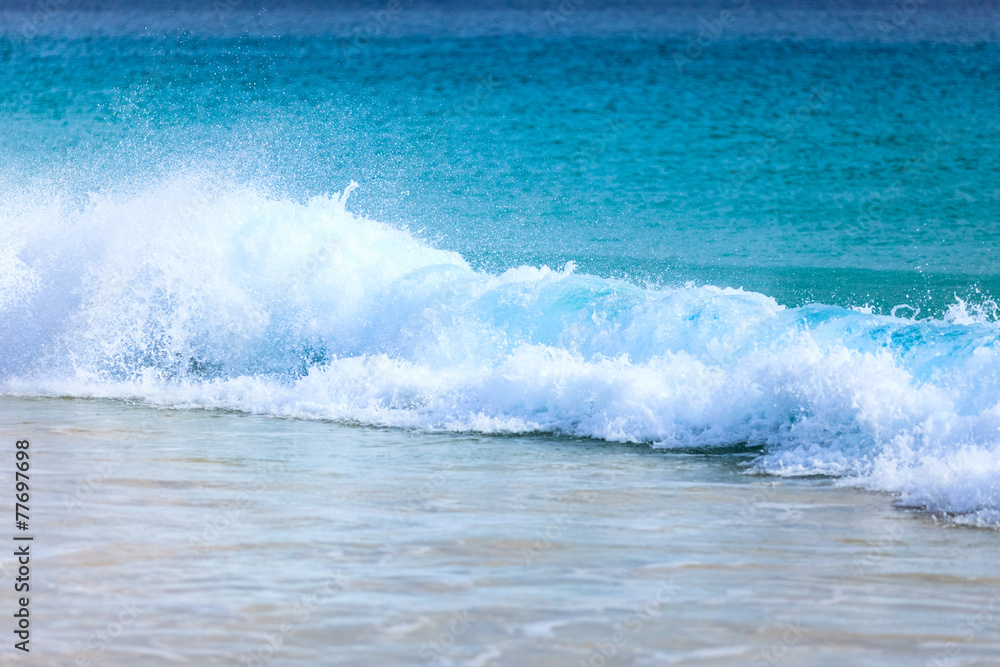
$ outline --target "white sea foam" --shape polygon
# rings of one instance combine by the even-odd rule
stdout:
[[[460,255],[434,248],[407,232],[346,212],[346,195],[295,202],[272,198],[250,187],[223,187],[192,177],[162,184],[138,196],[95,195],[82,204],[38,196],[46,205],[12,202],[0,219],[0,389],[3,393],[134,398],[161,405],[233,409],[262,414],[428,429],[501,433],[548,432],[674,447],[762,446],[754,469],[777,475],[835,475],[845,483],[896,493],[904,504],[955,514],[959,521],[998,525],[1000,511],[1000,329],[988,304],[977,309],[958,301],[943,320],[915,320],[821,305],[787,309],[763,294],[712,287],[649,289],[560,269],[522,267],[497,275],[474,271]]]

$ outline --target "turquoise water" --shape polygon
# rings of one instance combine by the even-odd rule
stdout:
[[[901,14],[867,5],[822,11],[792,4],[750,9],[736,3],[676,8],[607,5],[477,10],[414,4],[335,11],[316,7],[267,11],[233,4],[204,9],[7,9],[2,51],[0,177],[0,389],[9,394],[140,399],[158,405],[232,409],[261,414],[439,431],[568,435],[668,447],[760,447],[753,470],[780,475],[830,475],[968,523],[994,525],[1000,505],[1000,331],[997,324],[998,108],[996,10],[970,4]],[[719,19],[723,33],[698,36],[694,27]]]
[[[145,4],[10,1],[0,11],[0,436],[31,439],[38,487],[38,664],[474,664],[478,665],[981,664],[997,655],[995,556],[1000,518],[1000,263],[994,255],[1000,215],[1000,11],[987,3],[635,2],[572,0],[457,5],[401,0],[337,5],[224,2]],[[111,642],[99,639],[132,601],[141,609]]]
[[[410,226],[438,246],[458,251],[477,268],[498,271],[523,264],[578,262],[581,271],[682,285],[687,280],[747,287],[794,306],[810,301],[884,309],[906,302],[939,317],[957,295],[979,302],[996,291],[997,262],[992,249],[1000,197],[998,187],[997,42],[862,41],[735,39],[714,43],[680,72],[670,54],[685,51],[685,37],[650,34],[455,35],[431,24],[423,34],[376,38],[349,59],[336,36],[217,37],[210,35],[50,37],[8,48],[0,87],[6,131],[0,145],[6,173],[55,180],[69,193],[148,186],[154,180],[198,168],[296,198],[338,192],[353,179],[361,184],[351,207],[379,221]]]

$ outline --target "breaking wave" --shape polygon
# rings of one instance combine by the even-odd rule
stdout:
[[[407,231],[357,216],[344,208],[349,193],[301,202],[276,198],[250,186],[227,186],[194,177],[173,179],[137,195],[92,195],[84,203],[54,196],[11,197],[0,217],[0,393],[125,398],[161,405],[232,409],[261,414],[435,430],[511,433],[544,432],[685,448],[745,445],[762,447],[752,468],[775,475],[833,475],[848,484],[896,493],[903,504],[951,514],[960,522],[1000,525],[1000,329],[991,303],[972,308],[958,300],[943,319],[916,320],[818,304],[789,309],[763,294],[710,286],[646,287],[560,269],[524,266],[496,275],[474,270],[460,255],[433,247]]]

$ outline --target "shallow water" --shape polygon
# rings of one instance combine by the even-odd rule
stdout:
[[[575,665],[756,664],[819,665],[925,665],[950,649],[948,664],[992,664],[1000,653],[1000,577],[995,563],[1000,531],[943,526],[931,516],[895,508],[887,496],[837,487],[825,478],[779,479],[743,474],[748,451],[674,452],[581,439],[422,433],[206,411],[157,410],[118,402],[5,398],[0,401],[0,439],[32,438],[35,645],[30,664],[187,664]],[[5,584],[3,605],[13,604]]]

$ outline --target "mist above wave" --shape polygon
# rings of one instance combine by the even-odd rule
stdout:
[[[410,232],[354,215],[345,208],[350,191],[301,202],[276,198],[256,188],[182,176],[135,194],[94,194],[83,204],[52,196],[11,198],[0,224],[0,392],[137,398],[154,404],[235,409],[255,413],[413,428],[498,433],[548,432],[673,447],[760,446],[754,469],[778,475],[835,475],[849,483],[897,493],[905,504],[956,514],[963,521],[995,524],[1000,505],[1000,330],[988,305],[955,304],[944,319],[916,320],[817,304],[787,309],[766,295],[715,286],[651,287],[575,273],[574,268],[518,267],[497,275],[474,270],[459,254],[433,247]]]

